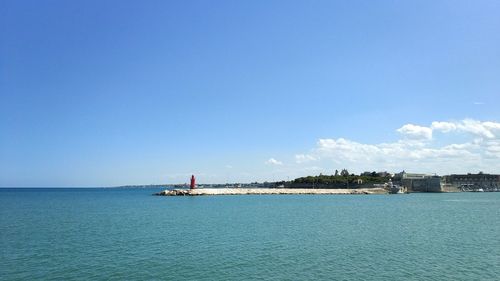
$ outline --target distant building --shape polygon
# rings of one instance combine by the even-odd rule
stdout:
[[[443,181],[447,184],[454,186],[460,190],[465,191],[500,191],[500,175],[494,174],[486,174],[481,172],[477,174],[455,174],[449,175],[444,177]]]
[[[442,192],[441,183],[441,178],[434,174],[425,174],[407,173],[404,171],[394,175],[393,181],[404,187],[411,192]]]

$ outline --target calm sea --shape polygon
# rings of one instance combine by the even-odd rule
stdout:
[[[152,197],[153,189],[0,189],[0,280],[7,280],[465,280],[500,280],[500,193],[411,194],[407,195],[321,195],[299,195],[184,197]]]

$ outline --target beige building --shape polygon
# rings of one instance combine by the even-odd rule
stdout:
[[[410,192],[442,192],[441,183],[441,178],[434,174],[427,174],[407,173],[404,171],[400,173],[394,175],[394,182],[406,188]]]

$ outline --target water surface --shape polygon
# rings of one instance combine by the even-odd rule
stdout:
[[[0,189],[0,279],[5,280],[201,280],[499,280],[500,264],[500,193],[409,194],[405,195],[280,195],[181,197],[154,197],[152,189]]]

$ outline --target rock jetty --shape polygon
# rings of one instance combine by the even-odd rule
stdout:
[[[381,188],[371,188],[349,189],[310,189],[288,188],[202,188],[198,189],[182,189],[166,190],[153,194],[160,196],[191,196],[214,195],[285,195],[312,194],[337,195],[360,194],[387,194],[388,190]]]

